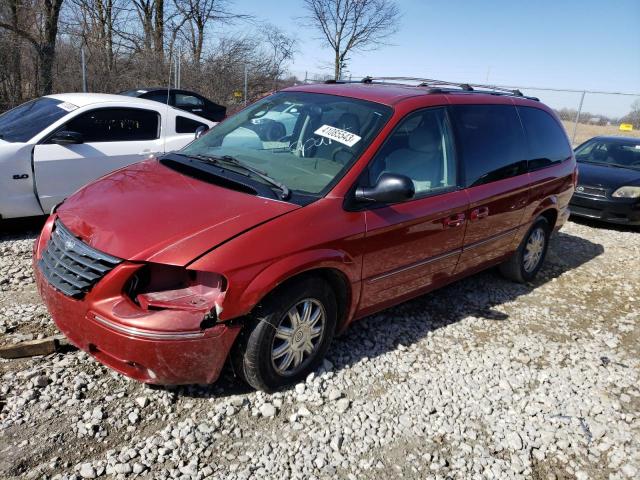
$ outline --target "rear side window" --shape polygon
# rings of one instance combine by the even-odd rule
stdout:
[[[181,116],[176,116],[176,133],[195,133],[196,129],[202,126],[208,128],[206,124]]]
[[[95,110],[82,114],[68,122],[62,129],[82,133],[84,143],[97,142],[136,141],[151,140],[159,138],[159,116],[157,112],[148,110],[121,108],[108,108]]]
[[[515,106],[503,105],[458,105],[451,107],[458,144],[464,167],[465,181],[466,186],[475,186],[519,175],[526,172],[526,141]]]
[[[529,151],[528,166],[529,170],[534,170],[561,162],[571,157],[572,151],[567,138],[562,128],[554,118],[548,113],[542,110],[531,107],[517,107],[528,139]]]

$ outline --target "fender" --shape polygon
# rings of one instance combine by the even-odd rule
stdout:
[[[331,249],[315,249],[296,253],[281,259],[271,264],[254,277],[243,290],[239,284],[238,290],[234,291],[233,277],[229,278],[230,287],[224,302],[223,311],[220,315],[220,320],[227,320],[250,313],[253,309],[265,296],[290,278],[307,271],[325,268],[335,270],[341,273],[347,281],[349,289],[347,293],[348,303],[346,307],[347,318],[351,318],[354,313],[360,297],[360,290],[359,286],[361,269],[361,259],[355,260],[345,252]]]
[[[34,145],[30,143],[12,143],[0,141],[0,193],[0,218],[12,218],[36,216],[45,214],[40,205],[35,188],[35,174],[32,163],[32,158]]]
[[[537,204],[531,214],[526,216],[523,218],[524,222],[520,226],[517,231],[511,246],[513,250],[517,249],[531,226],[534,220],[544,212],[552,209],[555,210],[557,215],[559,216],[558,200],[557,195],[550,195]]]
[[[550,209],[559,210],[558,204],[558,200],[557,195],[552,195],[543,199],[538,205],[532,214],[528,221],[529,224],[543,212]]]

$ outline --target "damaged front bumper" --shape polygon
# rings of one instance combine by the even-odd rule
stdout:
[[[216,323],[216,312],[225,293],[209,286],[191,285],[184,288],[159,290],[149,289],[133,297],[128,289],[132,278],[146,266],[138,263],[122,262],[106,274],[80,299],[61,292],[51,284],[37,265],[49,238],[46,226],[42,236],[37,242],[34,250],[34,271],[38,289],[56,325],[74,345],[90,354],[100,362],[127,376],[146,383],[169,385],[212,383],[217,379],[241,326],[228,323]]]

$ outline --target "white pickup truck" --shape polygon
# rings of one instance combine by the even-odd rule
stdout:
[[[191,141],[198,134],[214,125],[211,121],[198,116],[154,101],[117,95],[86,93],[72,93],[46,96],[30,101],[0,115],[0,219],[32,216],[48,214],[53,207],[82,186],[114,170],[155,155],[179,149]]]

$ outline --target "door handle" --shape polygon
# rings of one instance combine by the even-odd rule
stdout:
[[[470,220],[472,221],[479,220],[488,216],[489,216],[489,208],[487,207],[481,207],[473,210],[470,214]]]
[[[443,219],[443,224],[445,228],[451,228],[460,227],[464,222],[465,218],[465,214],[464,213],[460,213]]]

